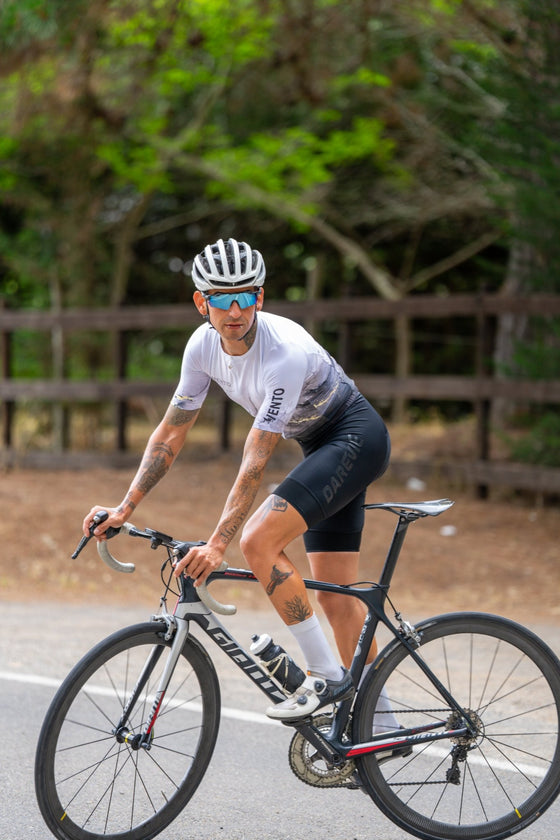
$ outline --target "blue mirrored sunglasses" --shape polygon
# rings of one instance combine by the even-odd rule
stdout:
[[[237,292],[235,293],[218,293],[210,295],[205,295],[206,299],[211,307],[223,310],[228,310],[235,301],[242,310],[256,304],[258,294],[255,292]]]

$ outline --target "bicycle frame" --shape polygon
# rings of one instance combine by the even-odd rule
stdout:
[[[342,702],[336,710],[330,733],[319,732],[308,719],[290,724],[310,742],[330,764],[340,764],[352,757],[382,750],[390,746],[410,744],[461,736],[470,731],[474,726],[462,708],[416,652],[419,640],[414,628],[396,612],[397,626],[387,617],[385,610],[388,590],[409,525],[422,515],[414,511],[401,511],[378,583],[362,589],[359,585],[345,586],[323,581],[303,579],[308,590],[328,592],[358,598],[366,605],[367,612],[350,669],[354,682],[358,685],[375,634],[380,622],[388,628],[398,643],[405,646],[418,665],[450,708],[458,712],[465,723],[465,727],[441,732],[446,722],[438,722],[416,729],[405,729],[398,732],[373,735],[369,742],[358,744],[343,743],[343,734],[347,729],[353,698]],[[188,621],[194,621],[274,704],[280,702],[287,696],[272,679],[269,674],[237,641],[212,611],[202,603],[191,578],[181,578],[181,594],[172,616],[165,614],[156,617],[167,622],[169,634],[172,623],[178,627],[170,654],[170,667],[166,667],[157,691],[151,716],[139,741],[145,746],[149,745],[150,733],[165,693],[172,669],[188,634]],[[209,581],[236,579],[251,582],[258,582],[254,574],[246,569],[229,568],[210,574]]]
[[[365,616],[349,671],[358,689],[354,697],[284,725],[291,728],[288,756],[291,769],[299,780],[319,788],[362,789],[394,824],[419,837],[497,840],[525,829],[552,804],[560,792],[560,661],[535,634],[512,621],[486,613],[458,612],[428,618],[413,626],[403,619],[388,594],[409,523],[426,516],[437,516],[454,504],[448,498],[411,504],[389,503],[365,506],[389,510],[399,517],[378,583],[362,581],[346,585],[305,579],[306,589],[360,599]],[[54,836],[72,840],[102,837],[150,838],[169,825],[190,801],[208,768],[220,729],[220,681],[203,636],[208,636],[268,699],[270,705],[283,701],[286,694],[264,663],[241,646],[221,621],[237,608],[217,601],[205,586],[181,575],[175,608],[167,608],[173,565],[199,542],[183,542],[157,531],[125,523],[120,530],[168,551],[161,569],[170,572],[157,616],[113,633],[83,656],[56,692],[41,728],[35,762],[35,788],[41,813]],[[226,568],[225,562],[207,581],[258,582],[251,570]],[[389,640],[370,667],[365,664],[379,625],[389,631]],[[97,547],[101,559],[117,572],[132,572],[135,564],[118,562],[102,540]]]

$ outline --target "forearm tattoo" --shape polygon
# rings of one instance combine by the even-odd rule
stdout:
[[[128,492],[125,498],[121,504],[117,509],[118,512],[123,513],[126,507],[133,511],[136,509],[136,504],[132,500],[130,491]]]
[[[304,603],[300,596],[297,596],[290,601],[285,602],[284,607],[284,613],[287,618],[292,620],[292,623],[299,623],[309,618],[312,614],[310,607]]]
[[[167,472],[173,460],[174,456],[173,451],[169,445],[163,442],[159,442],[152,445],[143,462],[143,470],[138,482],[138,488],[143,494],[147,494],[160,480]]]
[[[266,592],[268,596],[271,596],[277,587],[283,583],[292,575],[293,575],[293,571],[285,572],[280,571],[276,565],[273,565],[272,572],[271,571],[270,581],[266,587]]]
[[[226,502],[216,533],[222,543],[227,546],[240,529],[254,501],[270,456],[279,439],[280,435],[253,429],[249,434],[245,445],[242,463],[236,480]]]

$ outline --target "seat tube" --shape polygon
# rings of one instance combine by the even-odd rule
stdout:
[[[390,584],[409,525],[418,517],[411,518],[400,514],[386,558],[379,580],[379,586],[387,586]]]

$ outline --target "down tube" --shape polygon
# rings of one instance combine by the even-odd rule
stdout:
[[[286,700],[286,694],[271,680],[270,676],[238,643],[235,639],[216,617],[213,613],[201,612],[197,614],[195,610],[196,604],[188,604],[188,618],[194,621],[216,644],[254,683],[274,704]],[[181,615],[177,610],[177,616]]]

